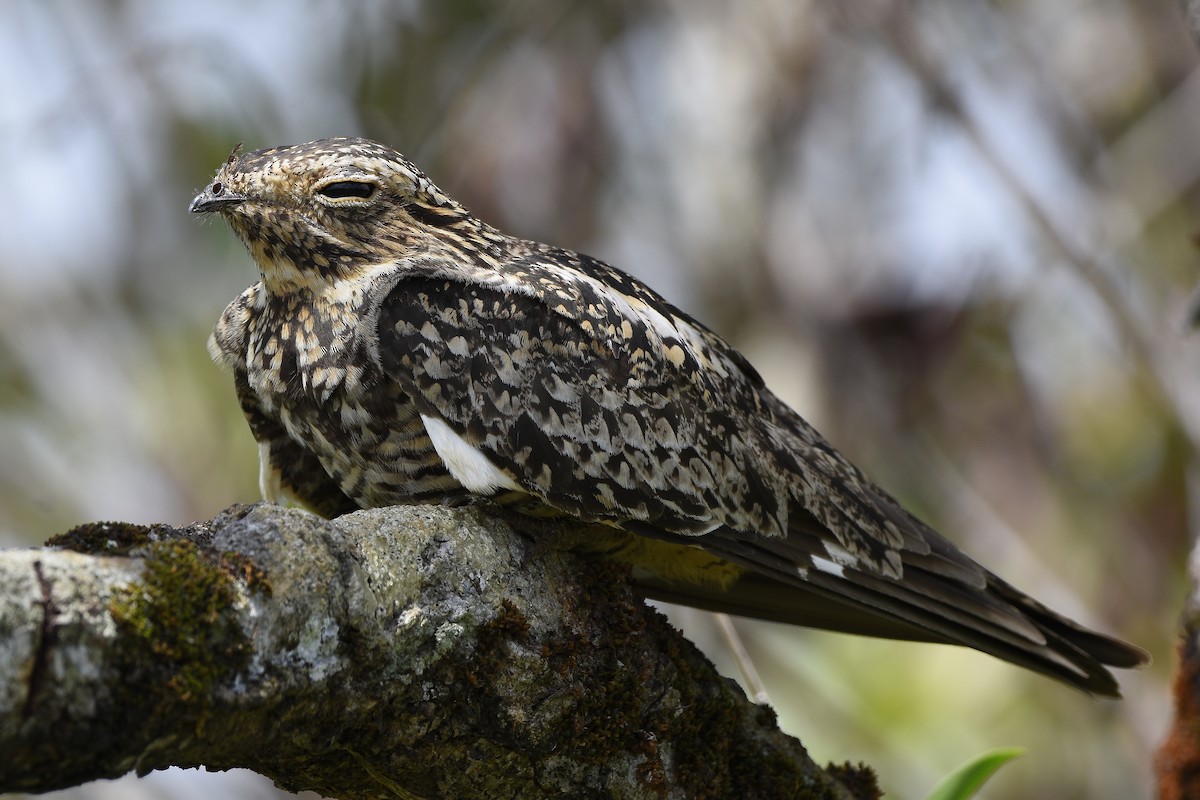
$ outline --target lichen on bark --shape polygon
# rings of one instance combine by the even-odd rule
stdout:
[[[93,778],[174,765],[252,768],[291,790],[310,789],[335,797],[484,798],[582,796],[636,798],[849,797],[841,782],[812,763],[800,743],[779,732],[770,709],[754,706],[658,613],[641,602],[622,568],[536,542],[476,508],[414,507],[363,511],[328,522],[301,511],[263,505],[233,508],[210,521],[182,529],[101,524],[72,532],[57,543],[100,553],[89,557],[54,549],[0,559],[0,588],[42,597],[22,629],[16,605],[0,605],[0,648],[8,635],[18,663],[0,666],[0,700],[26,710],[26,725],[14,725],[0,707],[0,749],[18,756],[0,764],[0,790],[41,791]],[[67,671],[60,656],[69,646],[87,657],[87,670]],[[82,576],[83,588],[67,597],[55,594],[62,575]],[[861,796],[872,797],[873,775],[854,772]],[[87,624],[67,610],[87,597],[91,603]],[[32,691],[29,673],[40,663],[40,686]],[[28,573],[39,562],[40,582]]]

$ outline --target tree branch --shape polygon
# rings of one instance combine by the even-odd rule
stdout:
[[[876,796],[870,770],[816,767],[799,742],[779,732],[770,709],[753,705],[659,615],[636,598],[622,569],[553,549],[474,509],[407,507],[364,511],[327,521],[297,510],[262,505],[230,509],[209,522],[180,529],[92,523],[51,541],[62,548],[0,553],[0,791],[41,791],[170,766],[247,767],[294,791],[309,789],[341,798],[732,797],[819,797]]]

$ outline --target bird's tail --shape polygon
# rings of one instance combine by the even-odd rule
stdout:
[[[1118,684],[1107,667],[1132,668],[1149,662],[1148,654],[1133,645],[1091,630],[1055,612],[966,558],[937,534],[926,528],[922,537],[931,544],[930,552],[917,555],[906,552],[901,576],[889,577],[830,562],[826,554],[811,551],[823,538],[801,530],[785,538],[768,538],[721,530],[701,538],[704,550],[747,570],[726,587],[714,584],[685,584],[643,571],[635,573],[649,597],[749,617],[877,637],[966,645],[1098,695],[1119,697]]]

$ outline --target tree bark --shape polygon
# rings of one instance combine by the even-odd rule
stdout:
[[[1180,637],[1176,647],[1176,669],[1173,687],[1174,720],[1157,754],[1155,769],[1158,786],[1157,797],[1161,800],[1186,800],[1200,796],[1200,544],[1192,549],[1189,567],[1191,590],[1187,599],[1180,624]]]
[[[779,732],[771,709],[753,705],[660,615],[640,601],[622,568],[553,548],[551,536],[526,537],[476,508],[404,507],[364,511],[327,521],[304,512],[265,505],[231,508],[210,521],[180,529],[111,523],[86,525],[51,540],[52,549],[0,552],[0,791],[39,792],[168,766],[253,769],[293,792],[308,789],[339,798],[514,798],[563,797],[664,798],[830,798],[878,796],[869,768],[818,768],[798,741]]]

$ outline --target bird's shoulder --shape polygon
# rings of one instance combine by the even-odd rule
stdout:
[[[633,375],[655,372],[658,381],[685,379],[699,384],[705,391],[735,392],[741,401],[752,401],[764,382],[745,357],[709,328],[662,297],[638,279],[594,257],[534,242],[514,240],[501,261],[477,268],[410,270],[386,288],[391,295],[381,303],[381,327],[411,317],[411,322],[427,327],[431,321],[417,318],[425,313],[424,304],[411,302],[414,291],[429,299],[431,291],[447,309],[440,322],[448,326],[461,325],[506,341],[517,335],[518,324],[531,336],[544,336],[539,346],[560,352],[556,354],[595,363],[609,359]]]

